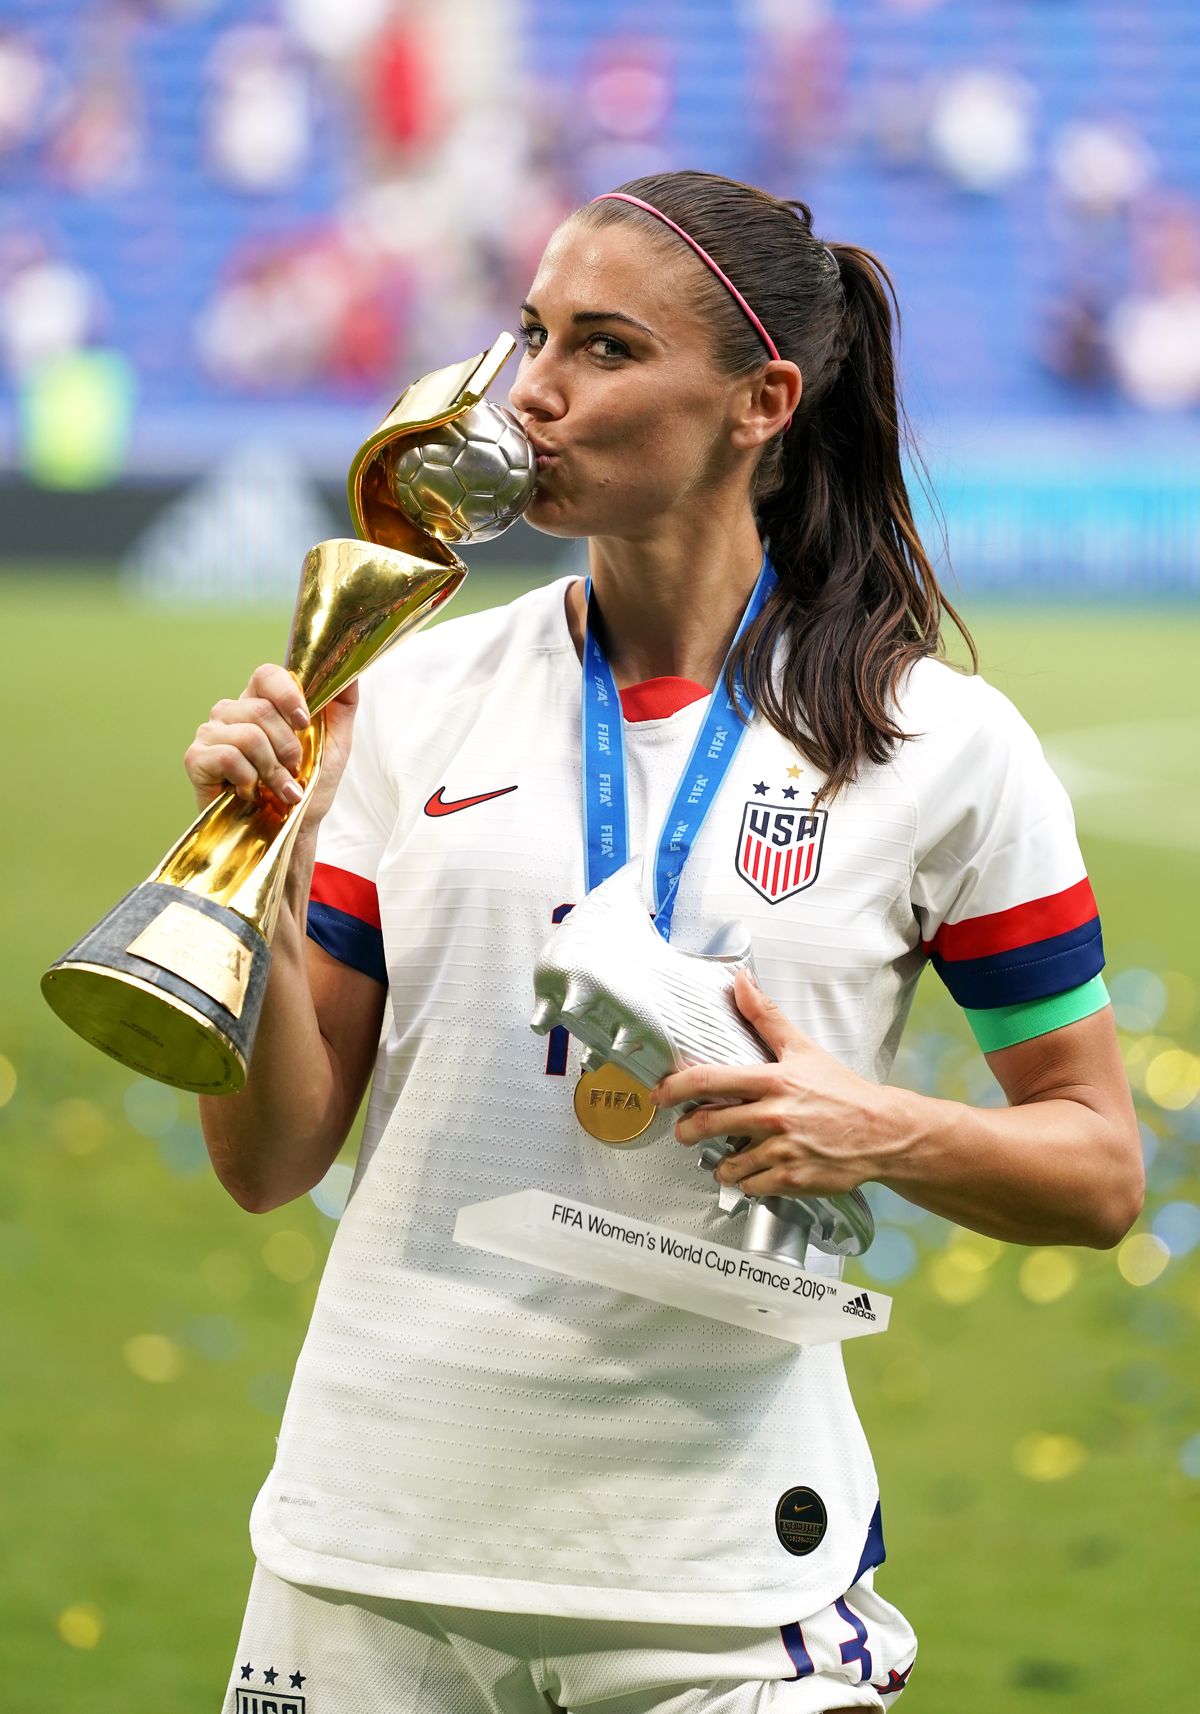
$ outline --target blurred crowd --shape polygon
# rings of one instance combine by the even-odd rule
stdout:
[[[48,49],[28,0],[0,0],[0,184],[18,193],[0,215],[0,368],[12,389],[45,362],[123,338],[120,269],[81,258],[50,213],[57,198],[103,205],[142,194],[160,170],[157,118],[165,98],[147,68],[167,65],[166,39],[211,17],[203,54],[166,95],[195,106],[199,168],[215,234],[229,230],[171,358],[219,396],[374,393],[394,379],[488,344],[524,293],[548,231],[578,201],[636,174],[685,163],[719,167],[791,196],[822,171],[856,175],[879,186],[918,182],[936,207],[968,199],[1022,215],[1021,241],[1039,247],[1038,290],[1023,313],[1024,362],[1070,394],[1176,413],[1200,405],[1200,205],[1162,164],[1126,113],[1099,110],[1058,119],[1006,51],[927,62],[903,32],[952,0],[728,0],[728,24],[746,48],[728,74],[741,80],[741,159],[681,159],[673,124],[681,102],[683,5],[606,14],[578,0],[124,0],[42,0],[72,21],[71,58]],[[537,29],[552,12],[591,19],[569,75],[538,70]],[[884,73],[861,73],[853,31],[866,10],[885,20],[899,44]],[[305,194],[319,176],[333,188],[322,201]]]

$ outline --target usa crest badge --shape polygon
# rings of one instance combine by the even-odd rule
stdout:
[[[736,861],[737,872],[768,904],[776,904],[810,887],[818,878],[828,812],[820,809],[753,801],[746,802],[739,837]]]

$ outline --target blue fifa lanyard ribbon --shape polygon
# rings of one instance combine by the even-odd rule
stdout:
[[[621,705],[615,678],[595,628],[591,581],[586,586],[588,621],[584,640],[582,710],[583,808],[585,843],[585,882],[588,892],[624,865],[629,859],[628,806]],[[654,921],[663,938],[669,938],[673,909],[684,865],[736,754],[752,710],[739,672],[731,698],[723,666],[660,833],[654,863]],[[778,579],[765,551],[759,576],[730,647],[730,653],[763,608]]]

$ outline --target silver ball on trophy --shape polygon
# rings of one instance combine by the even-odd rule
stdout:
[[[389,460],[388,485],[392,498],[408,517],[423,530],[448,543],[484,542],[501,534],[525,511],[538,478],[535,451],[511,410],[485,401],[412,443],[397,449]]]

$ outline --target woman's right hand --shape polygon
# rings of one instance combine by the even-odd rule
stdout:
[[[303,755],[298,735],[312,720],[295,678],[281,665],[267,663],[256,668],[240,698],[217,701],[183,758],[200,809],[231,787],[244,801],[253,801],[261,783],[286,805],[298,802],[303,793],[295,775]],[[358,687],[353,683],[322,710],[326,724],[324,759],[305,819],[307,825],[315,825],[328,809],[349,755]]]

